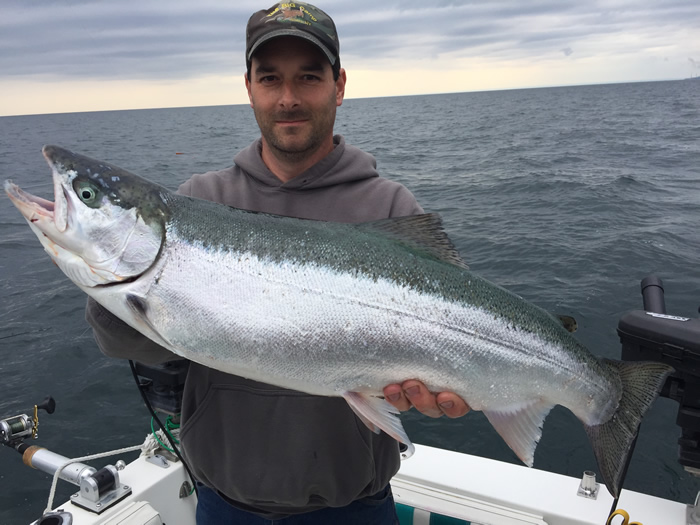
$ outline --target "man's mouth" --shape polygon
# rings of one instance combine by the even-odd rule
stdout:
[[[295,120],[293,121],[284,120],[280,121],[277,121],[277,124],[283,126],[294,126],[301,125],[308,121],[304,120]]]
[[[309,120],[309,116],[305,114],[299,113],[282,113],[277,116],[275,120],[278,124],[287,125],[292,125],[305,123]]]

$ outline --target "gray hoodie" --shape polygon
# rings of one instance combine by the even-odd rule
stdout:
[[[274,519],[285,515],[302,513],[329,506],[338,507],[377,493],[387,485],[399,466],[398,442],[383,433],[374,434],[354,414],[342,398],[318,397],[257,382],[191,363],[183,395],[181,442],[184,454],[196,478],[219,493],[237,507]],[[408,190],[400,184],[378,177],[374,158],[335,136],[333,152],[301,175],[284,183],[268,170],[261,158],[261,141],[257,140],[235,157],[233,168],[195,175],[179,187],[178,193],[221,203],[243,209],[310,219],[344,222],[362,222],[421,213],[422,209]],[[107,355],[153,364],[180,358],[130,328],[90,298],[85,312],[100,348]]]

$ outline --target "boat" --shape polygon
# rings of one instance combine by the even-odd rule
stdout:
[[[404,461],[391,483],[400,525],[700,525],[700,492],[694,502],[681,503],[625,489],[615,501],[591,470],[576,478],[458,452],[417,444],[414,455]],[[82,458],[68,458],[28,443],[36,436],[40,411],[52,413],[56,405],[50,397],[34,406],[34,412],[0,419],[0,442],[21,453],[25,464],[54,475],[43,516],[27,516],[27,522],[39,525],[195,525],[196,494],[191,477],[175,446],[166,441],[177,438],[177,425],[163,425],[141,444]],[[660,394],[680,402],[678,422],[682,429],[679,460],[689,472],[700,473],[700,443],[694,430],[700,422],[700,410],[695,406],[700,390],[700,320],[666,314],[662,280],[650,275],[641,282],[644,309],[626,313],[619,321],[618,331],[622,344],[622,358],[628,360],[656,360],[671,364],[677,371],[668,379]],[[164,370],[134,365],[134,372],[148,388],[143,389],[147,404],[156,406],[156,413],[177,415],[179,385],[170,379],[184,377],[187,369]],[[53,502],[54,489],[59,480],[75,484],[77,490],[67,501],[57,504]],[[137,449],[142,454],[127,464],[118,457]],[[85,464],[112,457],[112,462],[97,470]]]
[[[392,481],[392,488],[401,525],[604,525],[611,511],[612,497],[594,481],[593,490],[582,491],[582,480],[526,467],[417,444],[414,456],[403,462],[399,471]],[[144,455],[124,466],[111,466],[118,474],[116,485],[107,483],[105,490],[95,502],[86,499],[90,492],[83,487],[67,501],[53,507],[34,523],[38,525],[195,525],[196,494],[192,493],[188,475],[179,460],[165,457],[156,449],[152,455]],[[698,522],[700,512],[696,503],[691,506],[623,489],[617,508],[620,513],[609,523],[617,525],[684,525]],[[696,521],[688,521],[693,514]]]

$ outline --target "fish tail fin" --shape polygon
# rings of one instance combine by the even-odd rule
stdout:
[[[604,359],[603,364],[615,370],[621,379],[623,392],[616,411],[608,421],[600,425],[584,426],[591,444],[605,484],[611,494],[617,499],[627,462],[642,419],[663,386],[668,375],[673,372],[673,368],[665,364],[650,362],[627,362]]]

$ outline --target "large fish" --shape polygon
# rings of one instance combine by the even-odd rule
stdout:
[[[354,225],[302,220],[255,213],[181,196],[112,165],[47,145],[42,151],[53,171],[55,202],[30,195],[8,181],[4,188],[56,264],[74,283],[125,322],[174,353],[210,367],[263,382],[324,396],[342,396],[368,427],[384,431],[413,449],[394,408],[381,397],[383,386],[413,378],[423,381],[431,391],[451,391],[460,395],[474,410],[481,410],[520,459],[531,467],[544,420],[553,405],[564,405],[582,421],[591,440],[605,483],[612,494],[618,496],[623,467],[642,417],[655,398],[671,368],[657,363],[630,363],[596,359],[551,315],[517,296],[469,272],[442,229],[438,216],[424,215]]]

